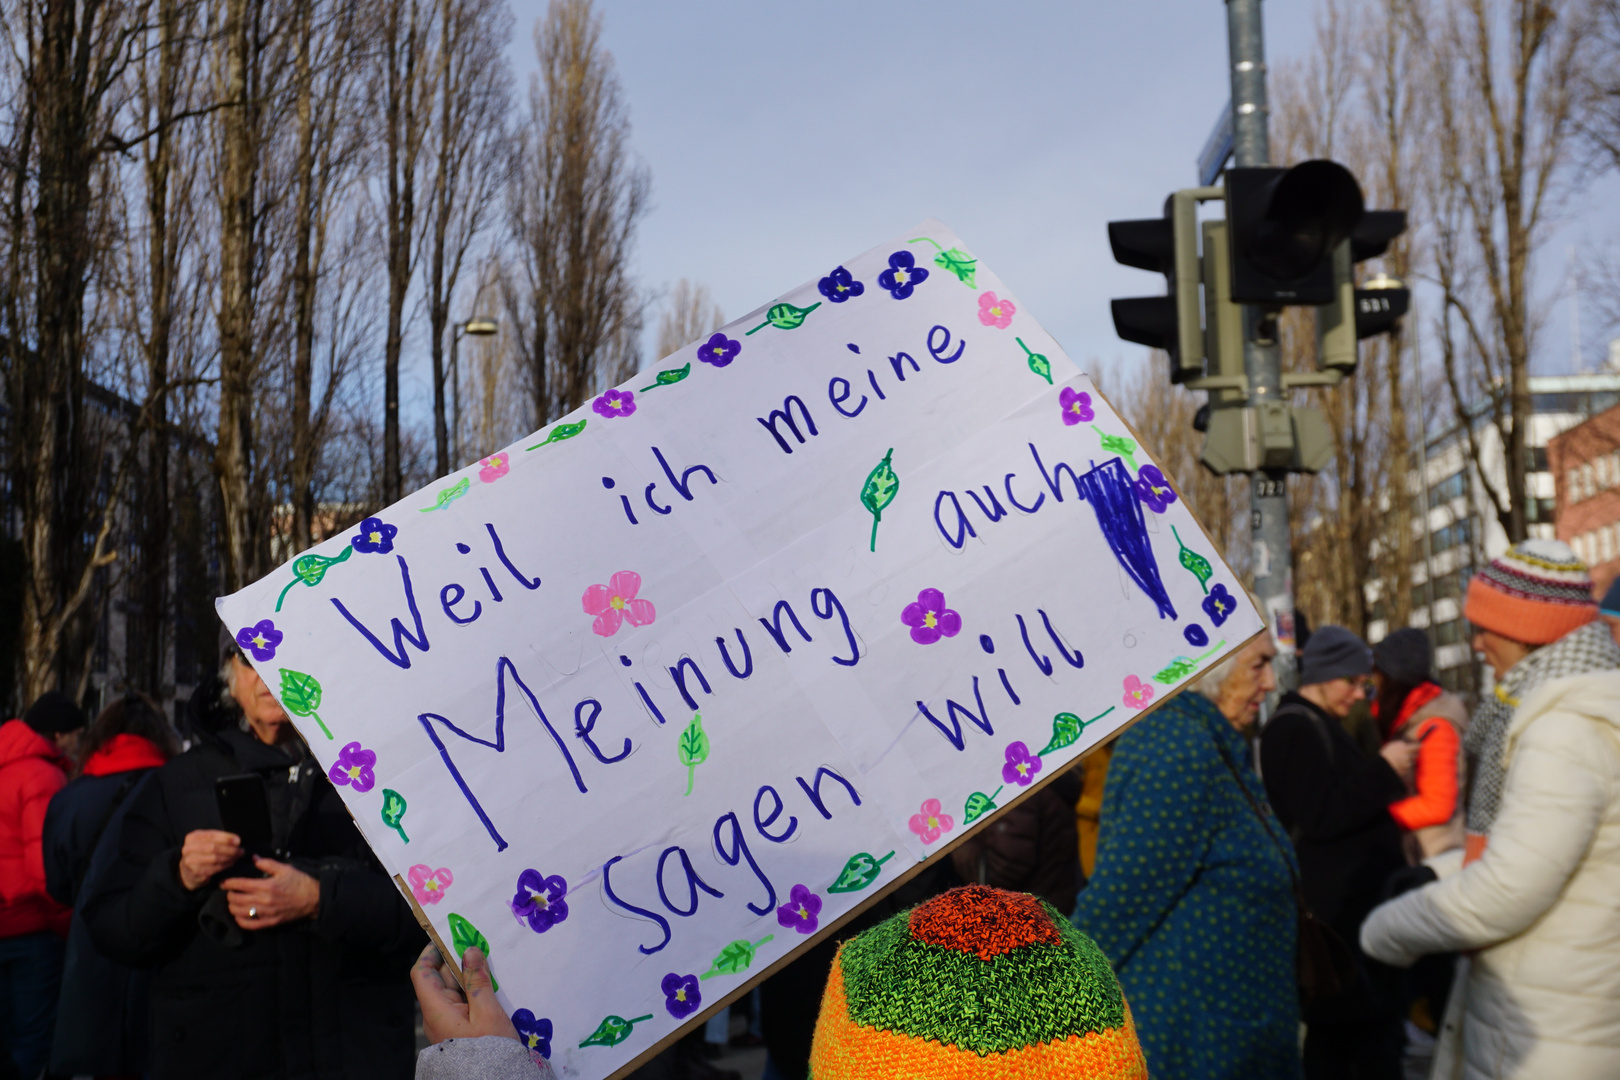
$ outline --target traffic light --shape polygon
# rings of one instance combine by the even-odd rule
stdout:
[[[1290,168],[1231,168],[1225,173],[1225,196],[1230,227],[1231,299],[1238,304],[1319,305],[1331,303],[1335,298],[1332,256],[1336,248],[1353,233],[1365,211],[1361,190],[1351,173],[1342,166],[1327,160],[1310,160]]]
[[[1410,290],[1397,279],[1381,275],[1360,288],[1355,288],[1353,264],[1383,255],[1390,244],[1406,227],[1405,211],[1377,210],[1365,212],[1353,232],[1334,249],[1332,260],[1334,295],[1330,303],[1317,308],[1318,363],[1322,368],[1348,375],[1354,371],[1358,358],[1357,340],[1390,332],[1410,306]]]
[[[1163,350],[1169,355],[1171,383],[1183,383],[1203,375],[1204,342],[1199,313],[1199,272],[1196,233],[1196,196],[1188,190],[1167,197],[1162,218],[1108,222],[1108,233],[1114,258],[1122,264],[1164,274],[1168,293],[1161,297],[1136,297],[1111,300],[1111,311],[1118,335],[1125,340]]]

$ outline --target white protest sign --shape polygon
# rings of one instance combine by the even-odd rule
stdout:
[[[1009,290],[940,223],[931,220],[782,297],[534,435],[411,496],[218,604],[220,616],[292,716],[389,873],[400,875],[445,943],[487,945],[502,1001],[524,1036],[566,1077],[604,1078],[1027,788],[1095,745],[1263,627],[1236,578],[1116,415]]]

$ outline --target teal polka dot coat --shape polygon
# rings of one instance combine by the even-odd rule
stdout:
[[[1286,854],[1267,835],[1216,748],[1224,746],[1283,846],[1289,843],[1266,802],[1264,788],[1250,767],[1245,741],[1207,698],[1188,690],[1137,723],[1118,739],[1107,776],[1094,874],[1079,900],[1073,921],[1101,947],[1114,966],[1130,1006],[1151,1075],[1157,1080],[1300,1078],[1295,967],[1296,915]]]

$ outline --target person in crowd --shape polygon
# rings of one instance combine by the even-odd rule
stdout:
[[[961,880],[1034,894],[1064,912],[1072,911],[1082,883],[1075,805],[1080,796],[1082,773],[1073,768],[1003,812],[988,825],[956,847],[950,855]]]
[[[1460,859],[1464,841],[1464,788],[1466,772],[1461,740],[1469,727],[1466,706],[1458,696],[1444,690],[1432,676],[1433,651],[1426,633],[1414,628],[1403,628],[1385,637],[1373,650],[1373,682],[1377,693],[1371,709],[1385,743],[1399,739],[1414,746],[1411,794],[1389,806],[1389,813],[1413,838],[1419,860],[1455,851]]]
[[[70,911],[47,893],[42,844],[44,824],[50,800],[65,785],[72,763],[63,750],[73,745],[86,720],[80,707],[65,694],[53,690],[40,696],[21,717],[0,725],[0,1044],[8,1047],[17,1071],[31,1080],[46,1067],[51,1045]]]
[[[1249,764],[1245,735],[1256,725],[1260,705],[1276,685],[1272,665],[1276,648],[1266,634],[1216,664],[1194,686],[1135,723],[1116,742],[1105,791],[1095,873],[1081,894],[1072,921],[1095,941],[1112,964],[1132,1006],[1150,1072],[1158,1080],[1205,1078],[1265,1080],[1300,1077],[1295,959],[1298,915],[1293,892],[1294,856],[1285,833],[1266,803],[1264,789]]]
[[[120,831],[118,853],[80,907],[96,948],[118,963],[151,967],[149,1075],[156,1080],[173,1077],[336,1078],[399,1077],[410,1073],[414,1056],[409,966],[424,939],[406,903],[377,863],[338,795],[255,670],[233,648],[222,671],[232,725],[197,733],[197,744],[158,769],[131,803]],[[275,858],[244,852],[240,837],[223,830],[214,781],[251,772],[264,780]]]
[[[1463,612],[1497,682],[1472,719],[1466,745],[1479,748],[1468,806],[1468,855],[1464,868],[1377,907],[1360,930],[1365,952],[1389,964],[1406,966],[1427,953],[1476,950],[1453,990],[1435,1057],[1434,1077],[1595,1080],[1620,1076],[1620,812],[1620,648],[1599,618],[1586,566],[1558,541],[1532,540],[1515,545],[1471,579]]]
[[[116,857],[123,808],[144,777],[180,752],[179,742],[159,706],[144,695],[129,693],[108,705],[90,726],[80,746],[81,762],[77,776],[52,798],[44,824],[44,861],[48,891],[59,903],[73,908],[88,882]],[[51,1073],[66,1076],[135,1076],[145,1070],[147,976],[103,957],[94,947],[82,917],[75,915],[70,928],[50,1066]]]
[[[427,945],[410,973],[421,1012],[424,1032],[430,1044],[417,1055],[415,1080],[555,1080],[555,1074],[531,1035],[531,1045],[525,1045],[494,993],[487,957],[475,946],[468,947],[462,958],[465,993],[434,944]]]
[[[1318,918],[1353,946],[1361,921],[1380,898],[1386,879],[1406,866],[1401,831],[1388,807],[1408,794],[1402,774],[1409,771],[1413,747],[1403,741],[1386,744],[1385,755],[1365,755],[1341,722],[1364,696],[1364,681],[1372,670],[1371,652],[1360,638],[1341,626],[1318,627],[1300,656],[1300,690],[1286,693],[1260,735],[1261,772],[1272,807],[1295,845],[1304,900]],[[1305,1010],[1304,1068],[1306,1077],[1399,1080],[1404,1042],[1404,1003],[1399,972],[1358,956],[1356,977],[1338,993],[1317,998]]]
[[[972,1077],[993,1080],[1060,1076],[1077,1080],[1146,1080],[1148,1072],[1127,999],[1100,949],[1050,905],[1033,896],[974,884],[941,894],[842,943],[834,959],[814,1029],[810,1071],[815,1080],[876,1080]]]
[[[1618,644],[1620,644],[1620,577],[1610,584],[1600,603],[1600,615]]]

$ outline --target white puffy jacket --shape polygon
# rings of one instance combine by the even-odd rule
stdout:
[[[1404,967],[1428,953],[1478,949],[1468,976],[1461,1031],[1462,1075],[1468,1080],[1557,1077],[1561,1080],[1613,1080],[1620,1077],[1620,672],[1604,671],[1550,681],[1525,698],[1511,721],[1504,754],[1507,772],[1501,806],[1483,856],[1460,872],[1379,906],[1365,920],[1359,937],[1366,954]]]

